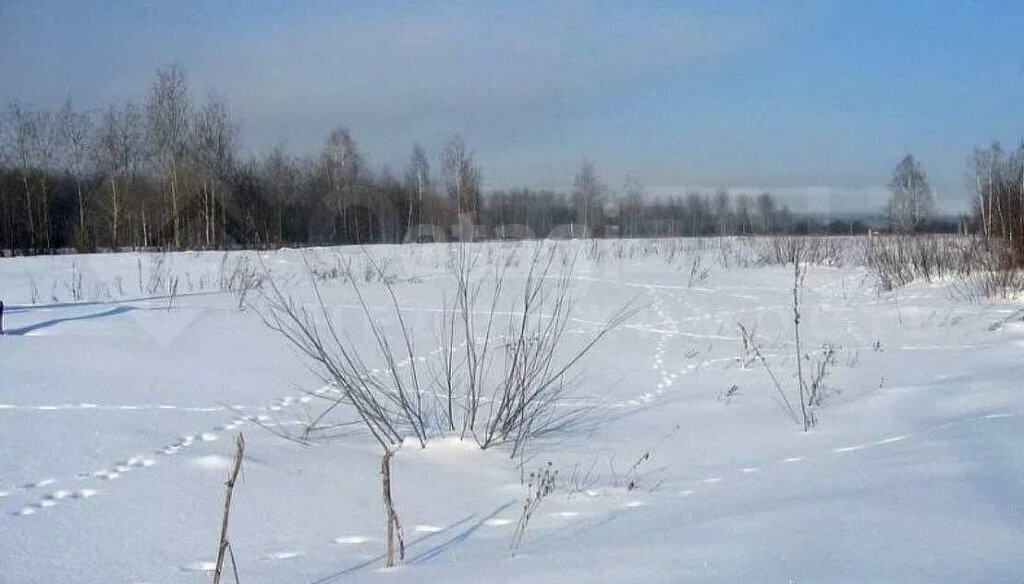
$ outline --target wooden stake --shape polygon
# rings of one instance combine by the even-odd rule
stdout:
[[[221,577],[225,558],[230,546],[227,536],[231,503],[234,489],[240,470],[245,444],[243,433],[239,433],[236,439],[236,450],[232,469],[226,484],[226,494],[224,503],[218,552],[214,574],[213,584],[219,584]],[[235,567],[235,576],[237,584],[237,567]],[[231,552],[233,565],[234,563],[233,552]]]
[[[404,540],[399,519],[394,507],[391,491],[390,461],[395,451],[387,448],[382,458],[381,469],[383,497],[386,519],[386,567],[393,567],[395,563],[395,544],[397,540],[399,560],[404,560]]]

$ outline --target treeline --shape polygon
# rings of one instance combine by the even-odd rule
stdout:
[[[414,145],[405,169],[371,168],[351,133],[344,126],[330,130],[320,153],[296,156],[279,147],[244,160],[239,151],[239,129],[226,102],[213,93],[194,101],[180,66],[172,65],[158,71],[142,103],[113,104],[101,111],[79,111],[69,102],[56,111],[33,109],[12,102],[3,113],[0,134],[0,249],[5,253],[42,253],[65,249],[84,251],[149,248],[205,249],[507,237],[628,237],[792,233],[862,233],[867,225],[795,214],[768,194],[693,193],[652,200],[639,179],[631,176],[619,190],[604,184],[589,161],[581,165],[570,193],[525,189],[493,191],[484,196],[483,172],[466,143],[456,135],[434,156]],[[993,203],[980,205],[987,217],[1002,217],[1010,205],[993,194]],[[998,184],[1002,166],[992,164],[992,185]],[[986,229],[1004,229],[1004,222],[985,221]]]
[[[978,230],[988,238],[1002,240],[1010,251],[1010,260],[1016,265],[1024,265],[1024,141],[1014,151],[1006,152],[997,142],[988,148],[975,148],[971,162],[976,197],[973,204]]]

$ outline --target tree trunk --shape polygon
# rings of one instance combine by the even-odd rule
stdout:
[[[112,223],[111,242],[112,248],[116,251],[119,244],[119,220],[120,208],[117,191],[116,178],[112,177],[111,179],[112,197]]]
[[[178,209],[176,162],[173,158],[171,164],[171,175],[170,179],[173,222],[173,229],[174,245],[177,250],[181,247],[180,228],[180,219]]]
[[[29,229],[29,246],[31,250],[36,251],[36,234],[33,207],[33,199],[28,179],[27,169],[23,169],[22,176],[25,193],[26,210]]]
[[[76,180],[76,184],[78,200],[78,211],[79,219],[78,224],[79,234],[78,240],[79,246],[79,251],[85,251],[86,245],[85,218],[85,209],[83,193],[80,180]]]
[[[41,193],[42,215],[41,219],[42,223],[44,237],[45,247],[48,250],[52,249],[51,229],[49,213],[49,203],[47,193],[45,173],[41,171],[39,181]]]
[[[395,548],[397,542],[399,562],[404,560],[404,540],[400,523],[394,507],[391,489],[391,471],[390,462],[394,451],[387,447],[382,458],[381,467],[383,498],[386,520],[386,567],[393,567],[395,563]]]

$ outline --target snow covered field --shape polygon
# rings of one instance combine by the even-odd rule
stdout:
[[[761,265],[753,246],[731,240],[559,242],[560,253],[579,255],[570,290],[576,301],[565,344],[580,343],[619,307],[633,300],[641,310],[602,341],[572,374],[571,396],[588,407],[580,424],[531,443],[524,460],[512,460],[504,446],[482,451],[472,442],[448,437],[401,449],[393,462],[395,501],[407,542],[406,562],[384,571],[379,448],[359,426],[344,426],[338,437],[303,446],[273,433],[300,429],[323,406],[311,393],[324,386],[290,345],[259,318],[260,294],[228,291],[224,280],[244,266],[269,270],[287,292],[309,298],[308,263],[338,325],[357,342],[370,343],[358,300],[342,271],[347,262],[371,311],[391,314],[386,287],[367,269],[369,252],[388,276],[421,356],[437,348],[436,326],[452,288],[445,245],[389,246],[237,253],[124,254],[0,259],[0,298],[8,305],[0,345],[0,583],[207,583],[217,544],[223,492],[236,432],[245,433],[244,479],[236,487],[230,534],[242,582],[1021,582],[1024,578],[1024,332],[1019,304],[959,300],[947,283],[918,284],[882,293],[856,257],[858,242],[845,241],[847,260],[809,267],[802,295],[801,338],[812,370],[829,343],[834,353],[815,427],[805,434],[784,412],[768,372],[741,340],[738,323],[755,332],[760,350],[791,399],[796,399],[791,266]],[[520,477],[548,466],[558,471],[557,490],[542,501],[514,558],[508,552],[527,490]],[[536,244],[472,244],[481,266],[496,265]],[[524,277],[520,265],[512,264],[510,284]]]

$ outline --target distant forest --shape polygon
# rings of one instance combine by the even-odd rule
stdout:
[[[456,135],[434,156],[413,144],[406,169],[372,169],[346,127],[329,130],[321,153],[297,157],[280,147],[246,159],[239,154],[238,129],[227,103],[212,93],[199,102],[191,98],[184,71],[176,64],[158,71],[143,103],[114,104],[101,111],[77,111],[69,101],[57,111],[33,109],[11,102],[4,111],[0,128],[0,248],[5,254],[132,249],[219,249],[300,245],[542,237],[658,237],[795,233],[864,233],[868,223],[795,213],[767,192],[757,195],[691,192],[669,197],[649,198],[640,179],[630,176],[618,190],[607,187],[591,163],[583,161],[569,193],[523,188],[484,192],[484,173],[467,144]],[[972,222],[976,230],[1024,235],[1024,222],[1005,219],[1020,216],[1024,184],[1018,180],[1024,149],[1007,155],[997,146],[975,152],[978,197]],[[963,221],[934,219],[928,207],[890,204],[888,224],[901,231],[953,231],[966,226]],[[900,173],[917,172],[908,200],[931,194],[923,173],[910,156],[895,171],[891,185],[897,202],[903,185]]]

